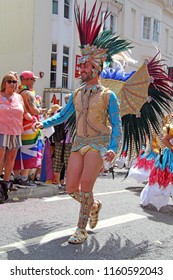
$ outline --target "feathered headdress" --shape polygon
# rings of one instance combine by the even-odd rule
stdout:
[[[74,10],[76,22],[79,34],[80,46],[82,56],[81,63],[85,63],[87,61],[91,62],[95,68],[99,71],[101,71],[103,66],[104,62],[110,63],[119,58],[128,61],[134,62],[128,53],[132,47],[130,47],[130,43],[125,40],[119,38],[119,36],[115,36],[110,30],[104,30],[101,32],[102,27],[107,18],[110,14],[108,11],[108,6],[100,22],[102,3],[100,5],[97,14],[96,9],[97,0],[95,2],[91,10],[90,15],[86,9],[86,0],[85,0],[83,9],[81,12],[78,3],[77,5],[77,0],[75,0]],[[119,53],[119,57],[115,56]]]

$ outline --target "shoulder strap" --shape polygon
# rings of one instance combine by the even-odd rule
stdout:
[[[23,91],[27,91],[27,89],[23,89],[19,92],[20,95]]]

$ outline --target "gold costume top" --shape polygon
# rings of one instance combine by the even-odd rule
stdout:
[[[85,137],[92,136],[107,135],[108,137],[111,133],[111,128],[110,123],[108,117],[108,112],[107,112],[109,96],[108,89],[103,89],[103,87],[99,86],[94,90],[90,91],[90,89],[86,91],[84,87],[75,92],[74,99],[74,103],[76,111],[76,122],[77,134],[79,137],[82,136],[87,136]]]
[[[101,153],[105,153],[105,149],[111,149],[116,153],[120,144],[122,136],[121,121],[119,103],[115,94],[110,90],[104,87],[100,84],[96,84],[89,88],[83,86],[73,92],[66,106],[57,114],[50,118],[43,121],[43,127],[45,128],[53,125],[57,125],[69,119],[69,118],[75,111],[76,117],[76,135],[72,149],[72,151],[75,151],[86,145],[89,145],[95,149],[100,150]]]
[[[117,123],[118,133],[114,131],[114,142],[118,140],[121,133],[120,125],[120,121],[119,111],[116,106],[117,101],[116,99],[112,100],[112,105],[110,102],[110,97],[115,94],[108,89],[99,84],[97,84],[90,88],[84,86],[78,89],[74,94],[74,98],[73,100],[75,108],[76,114],[76,126],[77,134],[72,150],[77,150],[85,145],[89,145],[97,149],[101,150],[103,146],[106,148],[108,148],[111,136],[112,130],[111,124]],[[112,107],[112,115],[110,111],[111,106],[114,106],[114,110]]]

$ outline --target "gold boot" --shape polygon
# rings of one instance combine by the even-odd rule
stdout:
[[[98,216],[101,209],[102,205],[101,201],[97,200],[98,201],[95,201],[92,207],[90,214],[89,227],[92,229],[94,229],[96,226],[98,222]]]
[[[77,228],[74,234],[69,238],[68,243],[75,244],[80,244],[82,243],[87,239],[88,235],[86,229],[83,229]]]

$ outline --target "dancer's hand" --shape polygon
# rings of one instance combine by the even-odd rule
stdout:
[[[37,122],[39,121],[35,122],[32,126],[32,130],[34,131],[38,131],[36,130],[39,129],[43,128],[43,126],[42,122]]]
[[[110,150],[106,151],[106,152],[104,156],[104,160],[108,162],[112,162],[114,160],[115,156],[115,152],[113,150]]]

